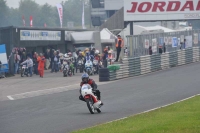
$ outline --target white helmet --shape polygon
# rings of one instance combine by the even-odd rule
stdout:
[[[100,53],[98,49],[97,51],[96,49],[95,54],[99,54]]]
[[[68,54],[65,54],[64,57],[67,58],[68,56]]]

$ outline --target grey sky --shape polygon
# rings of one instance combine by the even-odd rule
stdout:
[[[46,3],[51,4],[49,5],[55,6],[57,3],[61,3],[61,1],[66,1],[64,0],[35,0],[35,2],[42,5]],[[7,1],[7,5],[10,7],[17,8],[19,5],[19,1],[21,0],[5,0]]]

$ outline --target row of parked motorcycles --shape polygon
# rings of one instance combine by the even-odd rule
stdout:
[[[80,73],[83,73],[84,72],[88,74],[89,75],[93,75],[98,74],[99,70],[99,68],[100,68],[102,63],[98,63],[100,62],[97,60],[87,60],[84,65],[84,61],[83,60],[79,60],[77,61],[76,70],[76,74],[78,71],[78,69]]]

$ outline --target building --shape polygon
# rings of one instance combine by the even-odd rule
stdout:
[[[0,44],[5,44],[6,46],[6,52],[8,56],[10,55],[14,47],[15,48],[26,48],[26,53],[28,53],[32,54],[33,52],[44,53],[45,53],[46,49],[48,48],[58,50],[59,48],[60,52],[65,53],[70,50],[71,51],[75,51],[75,48],[83,50],[84,49],[93,46],[97,48],[97,49],[101,49],[101,43],[100,32],[98,31],[90,31],[79,29],[54,28],[39,28],[35,27],[31,28],[32,27],[15,27],[12,26],[8,27],[4,27],[0,28]],[[15,72],[14,71],[14,63],[13,59],[11,56],[9,63],[9,68],[11,73]]]

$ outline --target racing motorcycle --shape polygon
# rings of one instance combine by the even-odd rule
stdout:
[[[63,77],[67,77],[68,76],[69,66],[68,64],[63,64]]]
[[[70,77],[72,76],[72,70],[68,64],[63,64],[63,77],[71,76]]]
[[[98,60],[94,60],[93,62],[93,66],[94,74],[98,74],[99,63]]]
[[[101,104],[102,102],[96,98],[98,97],[96,95],[95,97],[93,90],[92,92],[92,87],[88,84],[84,84],[81,88],[81,94],[85,100],[88,108],[91,114],[94,114],[96,110],[98,113],[101,113],[101,110],[100,109],[102,105]]]
[[[79,69],[81,74],[83,71],[83,64],[84,64],[83,60],[79,59],[81,60],[78,60],[76,68],[76,74],[78,69]]]
[[[21,68],[21,77],[27,76],[27,78],[29,74],[28,73],[28,67],[26,65],[22,65]]]
[[[85,67],[85,72],[89,75],[93,75],[94,74],[93,65],[92,61],[88,60],[87,62],[86,60]]]

